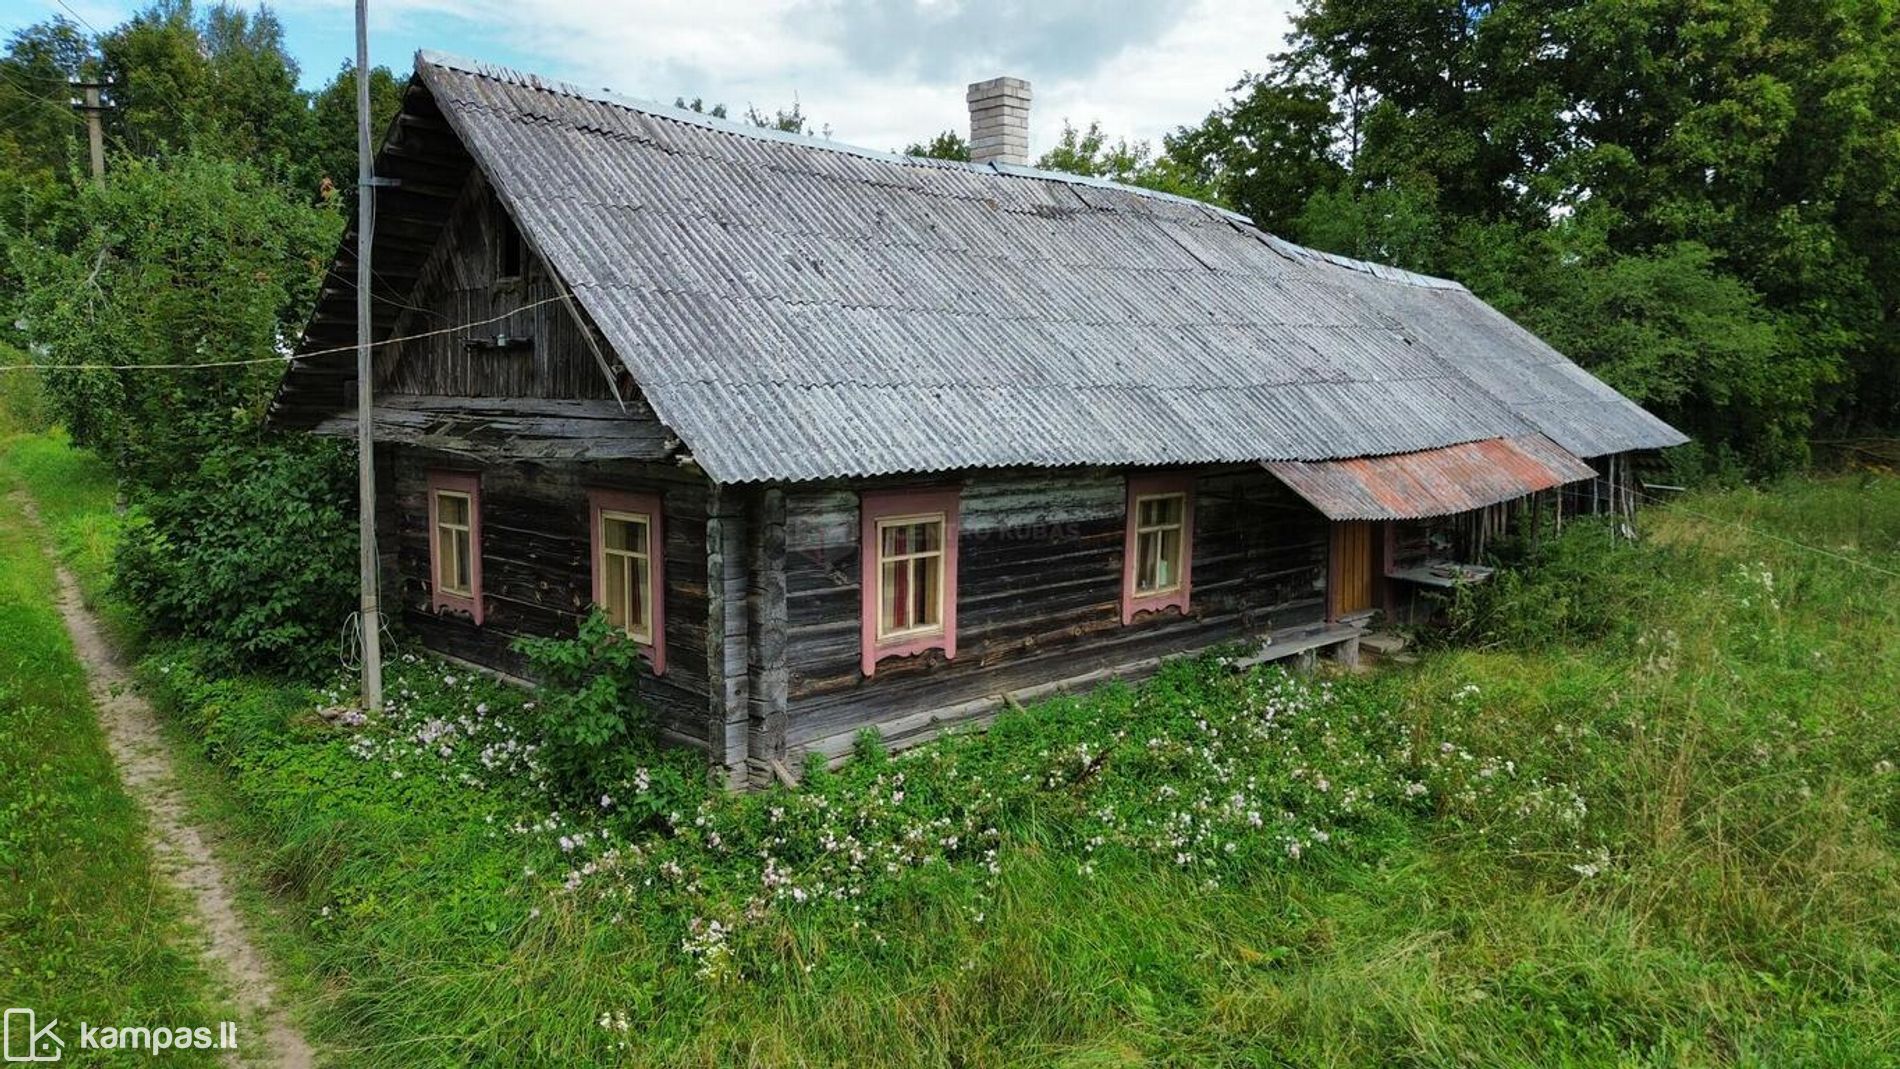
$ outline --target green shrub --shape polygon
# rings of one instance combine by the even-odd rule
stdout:
[[[1635,553],[1604,519],[1574,521],[1566,537],[1549,539],[1507,561],[1488,584],[1461,588],[1449,606],[1446,626],[1432,637],[1451,646],[1502,646],[1518,650],[1539,650],[1555,646],[1635,637],[1636,603],[1655,597],[1663,576],[1658,565],[1667,555]]]
[[[181,151],[146,160],[126,156],[116,160],[113,182],[80,187],[76,210],[43,219],[30,236],[14,244],[12,261],[22,283],[19,313],[44,351],[42,363],[120,365],[257,361],[201,370],[129,373],[95,369],[45,371],[47,405],[76,443],[94,448],[133,487],[167,487],[175,478],[188,482],[200,456],[258,427],[284,369],[272,357],[307,316],[343,223],[339,212],[279,186],[255,165]]]
[[[352,468],[348,452],[337,444],[313,438],[220,447],[163,493],[142,498],[133,508],[114,565],[114,587],[154,632],[213,640],[225,668],[248,667],[311,675],[336,653],[336,637],[355,600],[357,541],[345,503],[353,500]]]
[[[624,779],[636,758],[651,755],[657,742],[654,719],[637,695],[642,664],[636,645],[598,609],[583,619],[574,638],[525,637],[516,641],[515,648],[527,658],[532,673],[541,685],[537,719],[543,760],[556,790],[568,798],[596,798]]]

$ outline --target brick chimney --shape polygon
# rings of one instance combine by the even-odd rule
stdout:
[[[1031,90],[1028,81],[1011,77],[1000,77],[969,85],[966,97],[970,114],[970,157],[974,163],[998,163],[1027,166],[1029,162],[1028,127]]]

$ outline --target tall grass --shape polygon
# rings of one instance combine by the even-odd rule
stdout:
[[[795,793],[671,795],[651,819],[634,785],[601,812],[550,815],[529,760],[478,760],[520,735],[521,697],[426,660],[399,666],[390,717],[354,726],[317,713],[341,694],[204,673],[190,648],[158,649],[146,665],[153,690],[218,773],[226,817],[277,900],[279,948],[311,973],[303,987],[315,1035],[352,1065],[867,1064],[920,1065],[1883,1065],[1900,1049],[1900,656],[1900,483],[1852,477],[1693,497],[1643,516],[1645,539],[1630,546],[1594,524],[1573,529],[1460,612],[1461,641],[1408,668],[1309,683],[1182,665],[1149,685],[1051,703],[897,760],[876,753]],[[849,840],[878,862],[854,868],[825,843]]]
[[[36,1010],[42,1025],[57,1017],[68,1063],[136,1066],[151,1061],[149,1052],[80,1051],[77,1024],[162,1027],[208,1027],[231,1014],[211,997],[211,983],[198,964],[190,933],[181,925],[182,906],[155,869],[141,814],[121,787],[54,602],[55,577],[12,490],[13,480],[0,464],[0,1003]],[[167,1054],[172,1065],[213,1065],[204,1051]]]

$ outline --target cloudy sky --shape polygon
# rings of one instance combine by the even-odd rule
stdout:
[[[450,51],[638,97],[670,101],[678,95],[770,110],[797,100],[841,142],[890,149],[966,123],[963,86],[1001,73],[1027,78],[1034,84],[1032,151],[1038,153],[1055,139],[1065,117],[1081,125],[1098,118],[1111,134],[1150,140],[1203,116],[1241,75],[1282,44],[1291,0],[794,0],[772,3],[739,0],[371,0],[372,61],[403,69],[419,47]],[[308,85],[327,79],[354,49],[350,0],[279,0],[275,5]],[[8,31],[66,12],[58,0],[0,0],[0,28]],[[105,30],[141,4],[108,0],[64,0],[87,23]]]

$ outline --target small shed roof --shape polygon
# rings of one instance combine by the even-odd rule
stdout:
[[[1395,455],[1332,461],[1281,461],[1264,465],[1276,476],[1325,515],[1334,520],[1396,520],[1451,515],[1515,499],[1595,475],[1592,468],[1541,435],[1527,434]]]
[[[1459,324],[1496,315],[1454,283],[1324,256],[1273,239],[1231,212],[1180,198],[1031,169],[917,159],[751,128],[435,53],[417,56],[416,83],[633,377],[655,413],[716,481],[799,480],[1003,466],[1136,465],[1331,459],[1396,454],[1537,432],[1538,424],[1465,370],[1476,357]],[[1668,444],[1668,434],[1630,435],[1629,426],[1662,425],[1558,355],[1554,359],[1602,400],[1600,451]],[[1527,334],[1492,329],[1485,345],[1554,356]],[[318,321],[342,323],[351,294],[338,287]],[[1441,309],[1445,321],[1422,322],[1425,309]]]

